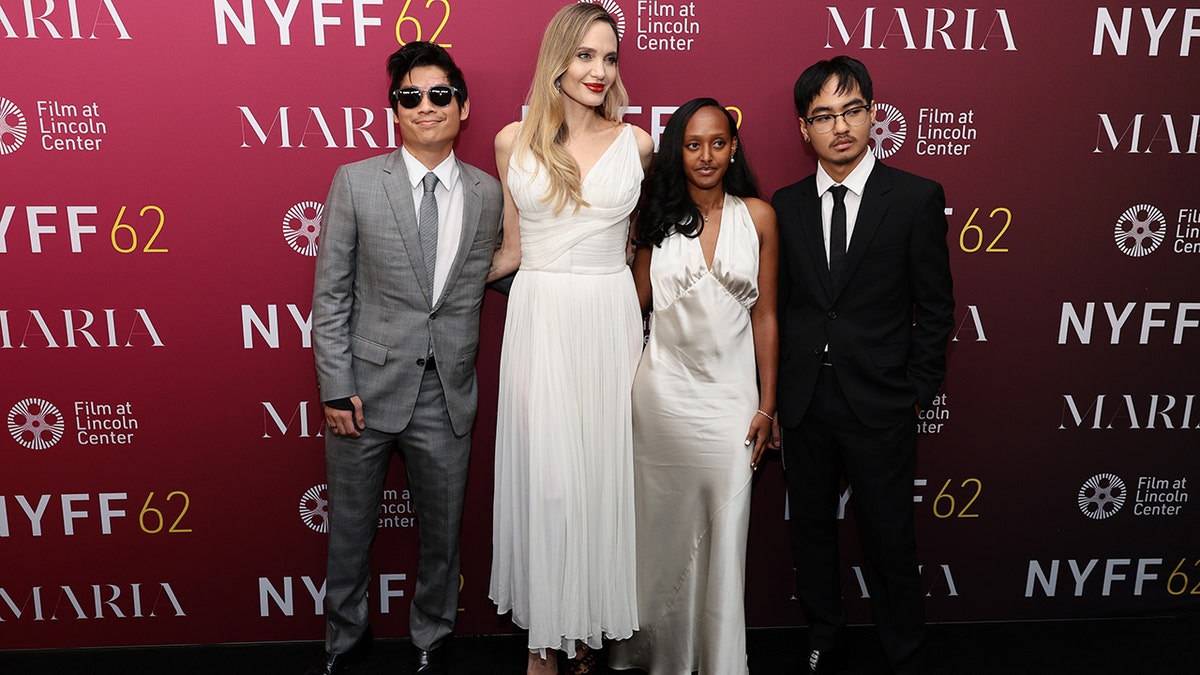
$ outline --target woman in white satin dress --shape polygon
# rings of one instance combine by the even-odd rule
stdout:
[[[560,651],[571,674],[592,673],[603,638],[627,639],[637,627],[631,412],[630,391],[642,344],[641,315],[627,257],[629,217],[640,196],[641,182],[654,147],[647,133],[618,119],[628,99],[619,77],[617,24],[598,4],[578,3],[563,7],[549,23],[542,41],[525,121],[507,126],[496,137],[497,166],[505,197],[502,247],[496,253],[489,281],[519,269],[510,291],[501,358],[497,429],[491,595],[500,613],[512,612],[513,622],[529,631],[528,673],[556,673]]]
[[[771,439],[778,363],[776,300],[778,248],[775,215],[770,205],[757,197],[757,188],[740,146],[733,117],[713,99],[697,99],[682,106],[667,123],[646,187],[646,198],[638,219],[639,246],[633,268],[642,309],[652,307],[650,337],[637,371],[633,391],[638,608],[640,628],[633,638],[613,646],[610,667],[643,669],[651,675],[741,675],[747,672],[744,606],[745,557],[753,473]]]

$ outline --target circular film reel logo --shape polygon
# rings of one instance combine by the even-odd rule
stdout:
[[[1166,219],[1159,209],[1149,204],[1139,204],[1126,210],[1118,220],[1114,228],[1115,243],[1122,252],[1131,257],[1141,257],[1147,255],[1157,249],[1164,239],[1167,227]]]
[[[8,413],[7,420],[9,432],[17,443],[31,450],[43,450],[54,446],[63,436],[65,423],[60,411],[52,404],[44,400],[35,398],[27,398],[17,403]]]
[[[313,530],[319,533],[328,533],[329,523],[327,488],[326,483],[309,488],[302,496],[299,503],[299,513],[304,523]]]
[[[305,201],[293,205],[287,212],[283,220],[283,236],[291,248],[298,253],[311,257],[317,255],[318,245],[318,240],[321,230],[321,221],[323,214],[323,203],[311,201]]]
[[[1115,475],[1106,473],[1096,475],[1087,480],[1080,489],[1078,495],[1078,502],[1080,510],[1089,517],[1095,519],[1105,519],[1114,515],[1120,510],[1126,500],[1127,490],[1123,480]]]
[[[13,103],[6,98],[0,97],[0,155],[6,155],[15,151],[21,147],[25,140],[28,132],[28,127],[26,119],[22,111]]]
[[[579,2],[589,4],[598,4],[613,18],[617,25],[618,41],[622,40],[625,33],[626,27],[626,21],[624,13],[621,7],[613,0],[579,0]]]
[[[885,159],[896,153],[902,146],[907,135],[907,124],[905,118],[897,108],[884,103],[875,103],[876,121],[871,129],[868,140],[872,147],[876,158]]]

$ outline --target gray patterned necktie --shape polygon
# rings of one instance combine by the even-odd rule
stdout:
[[[434,172],[428,172],[423,179],[424,193],[420,204],[418,222],[420,242],[425,264],[427,279],[432,296],[435,275],[438,234],[438,210],[434,190],[438,183],[438,178]]]

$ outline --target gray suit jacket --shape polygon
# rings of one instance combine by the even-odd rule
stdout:
[[[412,193],[403,159],[399,151],[342,166],[337,170],[325,206],[314,284],[312,339],[321,400],[326,401],[357,395],[362,399],[366,426],[390,434],[403,430],[410,421],[424,371],[428,346],[431,340],[454,434],[460,436],[470,432],[477,409],[476,357],[485,278],[491,262],[504,203],[498,180],[470,165],[459,162],[464,204],[461,242],[439,301],[432,304],[420,245]]]

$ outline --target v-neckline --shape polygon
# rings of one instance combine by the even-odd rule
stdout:
[[[593,174],[595,170],[604,160],[612,150],[628,128],[629,124],[623,124],[621,128],[614,138],[591,166],[585,174],[581,173],[580,185],[581,185]],[[575,159],[577,166],[579,161],[572,154],[572,159]]]
[[[727,192],[723,197],[722,201],[721,218],[718,228],[717,235],[713,248],[713,255],[711,263],[705,255],[704,248],[699,236],[695,236],[696,243],[700,250],[702,260],[705,264],[705,269],[709,272],[711,272],[716,261],[721,241],[725,229],[725,224],[724,220],[726,207],[729,201],[729,196]]]

